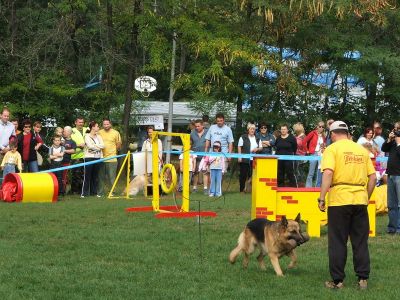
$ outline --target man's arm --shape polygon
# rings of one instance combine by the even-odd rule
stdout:
[[[271,133],[269,137],[270,138],[270,142],[269,142],[271,147],[275,146],[275,143],[276,139],[275,138]]]
[[[210,140],[206,140],[205,148],[204,152],[208,152],[210,145]]]
[[[233,151],[233,143],[229,143],[228,148],[228,153],[232,153]],[[228,157],[227,160],[230,161],[231,161],[231,157]]]
[[[376,185],[377,178],[376,177],[376,173],[374,173],[368,176],[369,180],[367,186],[368,198],[369,200],[371,196],[374,189]]]
[[[118,133],[116,143],[116,147],[117,151],[121,149],[122,143],[122,141],[120,133]]]
[[[321,211],[325,211],[326,207],[325,202],[325,198],[328,191],[331,185],[333,176],[333,170],[329,169],[324,169],[323,172],[322,182],[321,186],[320,195],[318,203],[319,208]]]

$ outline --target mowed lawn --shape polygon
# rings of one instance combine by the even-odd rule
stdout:
[[[369,289],[365,291],[356,290],[356,279],[353,272],[350,245],[345,289],[340,291],[325,290],[323,283],[329,278],[328,267],[326,228],[322,229],[322,238],[315,238],[298,248],[298,268],[287,270],[288,258],[281,259],[282,268],[286,276],[282,278],[276,277],[268,260],[267,271],[260,271],[254,255],[247,270],[242,269],[241,258],[235,266],[228,263],[228,254],[236,244],[238,235],[250,218],[251,196],[227,192],[224,198],[211,200],[200,194],[192,194],[191,208],[197,210],[199,201],[202,210],[212,210],[218,212],[218,217],[201,219],[201,250],[200,243],[199,224],[196,219],[155,219],[152,213],[126,213],[124,208],[151,204],[143,200],[112,200],[93,198],[65,198],[59,203],[47,204],[0,203],[0,299],[239,299],[290,299],[377,299],[388,299],[400,296],[398,277],[400,266],[400,236],[385,235],[386,216],[378,217],[378,236],[370,239],[370,248],[372,267]],[[167,198],[162,204],[173,204]]]

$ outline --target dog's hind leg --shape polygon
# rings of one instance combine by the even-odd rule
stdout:
[[[255,245],[257,245],[256,239],[254,237],[250,231],[251,230],[246,229],[244,233],[243,240],[243,248],[242,248],[244,252],[243,267],[246,268],[247,268],[249,262],[249,258],[252,253],[253,253],[255,249]]]
[[[244,249],[245,245],[245,235],[243,231],[239,236],[238,240],[238,244],[231,252],[229,256],[229,260],[231,264],[233,264],[235,263],[237,258]]]
[[[231,264],[234,264],[235,263],[237,258],[242,251],[241,245],[238,245],[237,247],[232,250],[229,256],[229,260]]]
[[[287,256],[290,257],[291,260],[288,266],[289,269],[294,268],[297,264],[297,256],[294,249],[288,253]]]
[[[243,268],[247,268],[249,263],[249,258],[250,254],[246,252],[244,254],[243,264]]]
[[[262,243],[258,243],[259,249],[260,249],[260,253],[257,258],[257,259],[259,263],[259,265],[262,270],[266,270],[265,262],[264,261],[264,257],[266,256],[266,252],[264,248],[264,244]]]

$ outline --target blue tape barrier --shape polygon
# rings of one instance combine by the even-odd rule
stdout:
[[[124,157],[128,154],[120,154],[122,155],[118,155],[110,157],[100,159],[88,162],[80,163],[58,168],[56,168],[40,171],[37,173],[45,173],[61,171],[71,169],[80,167],[93,164],[100,163],[109,160],[122,157]]]
[[[278,158],[278,160],[301,161],[319,161],[321,158],[321,156],[312,155],[308,156],[290,155],[276,155],[254,154],[246,154],[232,153],[210,152],[190,152],[193,154],[199,156],[212,156],[232,158],[244,158],[249,159],[255,157],[271,157]],[[128,154],[121,154],[115,156],[104,158],[97,160],[72,165],[63,167],[45,170],[38,172],[39,173],[44,173],[61,171],[98,163],[117,158],[125,157]],[[182,151],[163,151],[163,153],[167,153],[179,155],[183,153]],[[377,157],[375,161],[382,162],[387,162],[388,157]],[[135,152],[131,154],[132,156],[141,152]]]
[[[255,157],[271,157],[278,158],[278,160],[301,161],[317,161],[321,160],[321,156],[313,155],[306,156],[294,155],[277,155],[255,154],[244,154],[232,153],[210,152],[190,152],[193,154],[199,156],[221,156],[229,158],[245,158],[249,159]],[[167,153],[179,155],[183,152],[182,151],[178,151],[174,150],[175,151],[163,151],[163,153]],[[376,161],[381,162],[385,162],[389,159],[386,157],[378,157],[377,156]]]

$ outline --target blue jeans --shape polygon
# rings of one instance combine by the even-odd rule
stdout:
[[[35,161],[23,161],[23,165],[24,169],[23,170],[24,172],[28,172],[32,173],[39,172],[39,168],[37,160],[33,160]]]
[[[389,175],[388,178],[387,188],[388,206],[388,212],[389,222],[387,230],[390,234],[396,232],[400,233],[399,208],[400,186],[400,176]]]
[[[306,187],[313,187],[313,180],[315,172],[318,172],[318,162],[317,160],[314,160],[310,161],[309,171],[307,176],[306,183]]]
[[[13,164],[6,163],[4,166],[3,173],[3,177],[4,179],[6,175],[10,173],[16,173],[16,166],[17,165]]]
[[[221,196],[222,194],[222,186],[221,188],[222,180],[222,169],[211,169],[210,172],[210,181],[211,181],[209,193],[211,195],[217,196]]]

